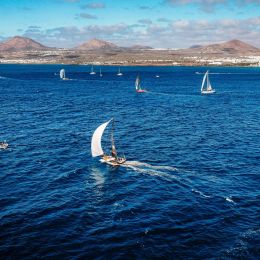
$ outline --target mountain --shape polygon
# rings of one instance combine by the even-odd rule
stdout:
[[[246,43],[235,39],[230,41],[218,44],[213,44],[205,46],[194,48],[192,48],[192,51],[201,53],[206,54],[237,54],[235,55],[251,54],[258,53],[260,50],[257,48],[251,45]]]
[[[153,49],[153,48],[149,46],[139,45],[132,45],[134,46],[130,46],[129,49],[136,50],[149,50]]]
[[[190,46],[190,49],[194,49],[204,47],[201,45],[194,45]]]
[[[80,45],[75,48],[75,49],[80,50],[104,50],[116,49],[120,48],[116,45],[110,42],[105,41],[97,39],[93,39]]]
[[[33,50],[47,49],[49,48],[29,38],[19,36],[15,36],[15,37],[9,39],[3,42],[0,42],[0,51],[16,51]]]

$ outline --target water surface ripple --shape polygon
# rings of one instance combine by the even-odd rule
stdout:
[[[39,258],[126,259],[149,259],[153,258],[176,259],[224,259],[228,258],[255,259],[259,258],[260,229],[259,218],[260,126],[260,68],[210,68],[211,81],[217,92],[211,96],[201,96],[199,92],[202,77],[207,68],[185,67],[122,67],[123,77],[116,77],[117,67],[102,67],[103,77],[89,75],[90,66],[30,65],[0,65],[0,110],[1,116],[0,139],[8,141],[10,146],[6,151],[0,150],[0,255],[2,259]],[[124,153],[129,160],[122,168],[110,168],[90,156],[90,140],[95,127],[113,117],[116,121],[115,139],[119,152]],[[142,86],[150,91],[139,95],[134,92],[134,81],[138,72],[142,79]],[[55,75],[64,66],[71,81],[62,81]],[[106,148],[109,142],[109,127],[103,141]]]

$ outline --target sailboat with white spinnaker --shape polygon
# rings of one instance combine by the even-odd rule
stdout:
[[[126,161],[126,157],[119,157],[116,150],[115,146],[114,135],[114,119],[112,119],[102,124],[94,131],[91,142],[91,149],[92,157],[96,157],[100,156],[101,160],[100,161],[108,164],[114,166],[118,166],[122,164]],[[108,155],[104,153],[101,142],[102,136],[106,128],[109,124],[112,120],[111,142],[111,155]]]

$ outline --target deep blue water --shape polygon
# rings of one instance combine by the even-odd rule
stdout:
[[[212,84],[217,91],[215,95],[207,96],[200,95],[200,86],[203,75],[194,72],[205,72],[207,68],[185,67],[122,67],[123,77],[116,76],[117,67],[102,67],[103,77],[89,75],[90,66],[32,65],[0,65],[0,139],[9,142],[9,149],[0,152],[0,259],[38,258],[127,259],[149,259],[153,258],[176,259],[258,259],[260,252],[260,204],[259,178],[260,168],[260,68],[210,68]],[[91,157],[90,148],[91,136],[95,128],[112,117],[116,118],[115,135],[118,151],[127,157],[129,163],[124,167],[114,168],[103,164]],[[142,85],[151,92],[136,95],[133,83],[138,72],[142,79]],[[54,73],[65,67],[69,81],[61,81]],[[109,127],[104,135],[104,146],[108,145]],[[157,73],[161,78],[154,78]]]

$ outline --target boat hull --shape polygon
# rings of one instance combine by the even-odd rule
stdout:
[[[215,90],[206,91],[205,89],[205,91],[201,91],[201,94],[214,94],[215,92]]]
[[[136,90],[137,93],[144,93],[148,91],[145,90]]]
[[[3,150],[7,149],[8,145],[8,143],[0,143],[0,149],[4,149]]]
[[[124,158],[119,158],[121,157],[116,158],[111,156],[103,156],[101,160],[99,160],[103,163],[110,164],[108,165],[115,166],[119,166],[125,163],[126,161],[126,159]]]

